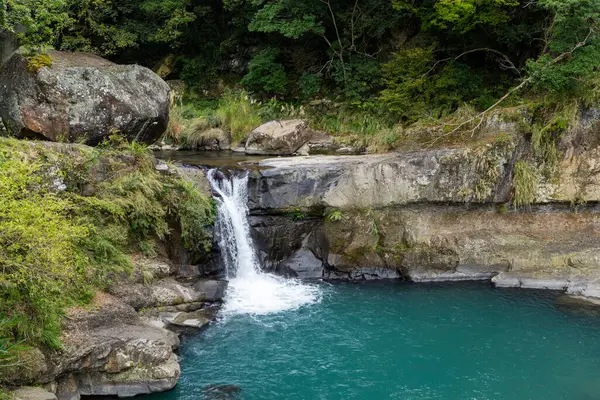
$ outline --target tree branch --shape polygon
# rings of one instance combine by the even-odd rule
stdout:
[[[432,67],[425,73],[423,74],[422,78],[426,76],[430,73],[441,63],[449,61],[453,61],[457,60],[462,57],[472,53],[485,51],[498,55],[507,63],[506,69],[509,69],[515,71],[515,73],[521,77],[521,74],[519,70],[506,55],[499,51],[494,49],[486,48],[476,48],[464,52],[455,57],[451,57],[443,59],[436,61]]]
[[[482,125],[486,115],[503,102],[512,94],[524,88],[527,84],[531,82],[532,78],[528,77],[521,82],[518,86],[512,88],[490,107],[473,117],[461,123],[448,133],[439,136],[429,143],[429,147],[431,146],[441,139],[448,136],[452,135],[460,130],[467,125],[477,120],[478,122],[476,126],[468,131],[472,137],[475,133]],[[593,27],[590,27],[588,34],[584,40],[579,42],[570,50],[559,55],[552,60],[552,65],[559,63],[578,49],[585,46],[594,31]]]
[[[347,82],[347,78],[346,74],[345,63],[343,55],[343,51],[344,49],[339,32],[336,18],[332,8],[330,0],[319,0],[323,3],[327,5],[330,13],[335,30],[338,42],[341,50],[337,53],[339,57],[342,67],[344,82],[345,83]]]

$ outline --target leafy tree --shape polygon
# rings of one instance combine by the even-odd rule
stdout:
[[[323,34],[324,30],[322,23],[314,12],[321,8],[319,2],[311,1],[306,1],[300,2],[292,0],[253,0],[254,6],[260,6],[254,15],[249,25],[249,29],[252,31],[269,33],[276,32],[281,34],[288,38],[297,39],[307,33]]]
[[[66,0],[68,4],[73,21],[63,33],[60,48],[68,50],[82,50],[94,52],[103,55],[112,55],[124,50],[138,47],[147,44],[167,44],[174,47],[180,46],[185,27],[196,18],[195,10],[191,10],[187,0],[170,0],[166,1],[152,0],[131,0],[121,1],[99,0]]]
[[[35,47],[47,45],[54,45],[56,40],[56,32],[60,31],[71,23],[71,19],[68,13],[67,0],[4,0],[0,5],[0,29],[15,34],[23,44]]]
[[[287,85],[287,77],[283,65],[275,61],[279,55],[279,50],[274,48],[266,48],[256,55],[249,64],[249,72],[242,78],[242,83],[252,90],[262,93],[271,95],[284,93]]]
[[[540,0],[539,5],[551,13],[551,22],[544,33],[545,46],[542,54],[538,59],[529,61],[527,67],[532,86],[537,91],[542,91],[557,94],[585,95],[585,91],[590,91],[589,84],[595,84],[599,75],[600,57],[600,0]]]
[[[519,5],[519,0],[440,0],[430,3],[420,2],[416,5],[414,1],[408,0],[392,0],[393,4],[396,9],[409,11],[420,17],[426,28],[451,29],[463,33],[472,30],[478,26],[484,25],[489,26],[496,26],[510,21],[510,9]]]

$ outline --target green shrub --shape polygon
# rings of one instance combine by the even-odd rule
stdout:
[[[311,99],[315,97],[319,93],[320,89],[320,80],[318,75],[313,73],[303,73],[300,77],[298,83],[300,90],[301,97],[304,99]]]
[[[5,368],[19,367],[21,364],[19,357],[19,352],[25,349],[25,346],[18,342],[16,343],[12,341],[10,337],[4,336],[0,336],[0,369]],[[9,319],[4,316],[0,316],[0,332],[6,332],[14,327],[16,320],[14,319]],[[0,390],[0,399],[2,393]]]
[[[267,48],[256,54],[249,64],[249,71],[243,78],[241,83],[251,90],[263,94],[269,95],[282,94],[286,92],[287,78],[283,65],[275,61],[279,55],[279,50],[274,48]]]
[[[47,54],[37,54],[32,56],[27,59],[27,70],[32,73],[36,74],[41,68],[46,67],[51,67],[53,62],[51,56]]]
[[[72,146],[62,153],[51,146],[0,138],[0,316],[0,335],[10,343],[21,342],[58,349],[61,321],[65,308],[75,304],[88,303],[96,289],[102,289],[118,273],[130,271],[132,266],[128,254],[147,250],[150,242],[167,239],[173,227],[180,230],[189,249],[205,251],[211,245],[206,227],[212,224],[214,213],[210,199],[177,175],[160,173],[154,169],[154,159],[144,146],[113,137],[96,149]]]
[[[435,62],[434,47],[417,47],[396,52],[390,61],[383,66],[385,89],[381,91],[380,99],[397,115],[405,122],[410,123],[419,119],[444,117],[454,112],[464,102],[470,103],[481,109],[485,109],[494,102],[498,94],[502,94],[502,85],[497,86],[496,82],[499,78],[495,76],[489,76],[457,61],[449,61],[439,64]]]
[[[344,219],[344,216],[341,210],[336,210],[331,210],[326,216],[327,221],[334,222],[340,221]]]

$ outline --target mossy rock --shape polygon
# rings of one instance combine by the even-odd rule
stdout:
[[[40,349],[32,347],[20,352],[18,356],[18,365],[2,368],[0,368],[0,383],[4,383],[12,385],[25,385],[43,381],[45,374],[47,374],[49,369],[46,357]]]
[[[53,63],[52,57],[47,54],[39,54],[32,56],[27,59],[27,70],[32,73],[37,74],[42,68],[47,67],[51,67]]]

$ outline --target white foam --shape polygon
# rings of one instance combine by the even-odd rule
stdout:
[[[262,315],[297,309],[305,305],[316,303],[320,300],[320,291],[318,287],[312,285],[304,284],[295,280],[288,280],[269,274],[260,274],[254,279],[235,278],[230,281],[227,295],[223,309],[223,314],[251,314]]]
[[[256,257],[252,241],[248,222],[247,191],[248,173],[228,179],[218,179],[216,169],[208,172],[208,178],[213,188],[217,193],[218,215],[215,227],[223,260],[225,264],[229,282],[223,310],[223,314],[251,314],[262,315],[296,309],[306,305],[320,301],[321,296],[319,287],[293,279],[287,279],[262,272]]]

